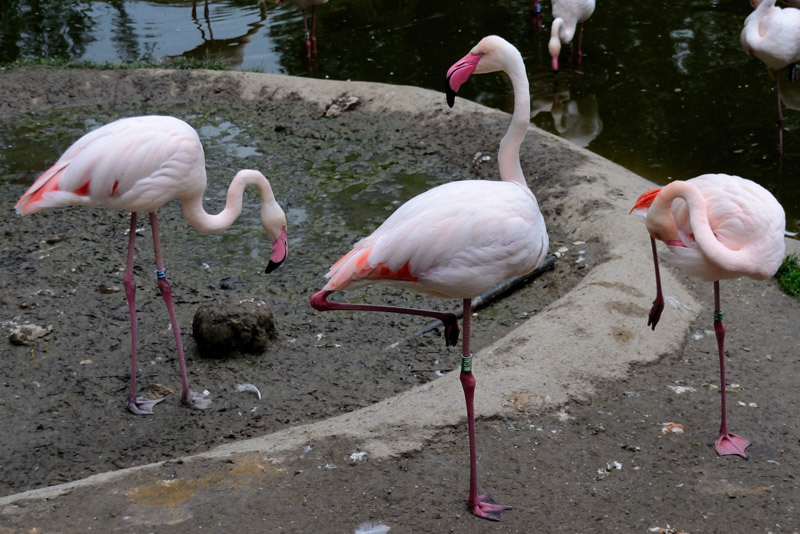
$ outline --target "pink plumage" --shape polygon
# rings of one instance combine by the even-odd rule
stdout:
[[[720,302],[720,280],[746,276],[758,280],[764,280],[774,275],[782,261],[785,250],[785,216],[783,208],[769,191],[754,182],[740,177],[723,174],[707,174],[684,181],[677,181],[642,194],[631,211],[643,219],[650,234],[655,269],[657,294],[649,314],[648,323],[654,330],[665,306],[661,288],[656,240],[664,242],[670,250],[662,256],[687,274],[714,283],[714,326],[717,339],[720,367],[721,417],[719,437],[714,444],[719,455],[736,454],[746,458],[745,450],[750,441],[728,431],[726,415],[726,392],[723,314]]]

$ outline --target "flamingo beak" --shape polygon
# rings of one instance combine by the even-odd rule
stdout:
[[[480,54],[468,53],[466,56],[457,62],[447,71],[446,80],[446,96],[449,107],[453,107],[456,94],[462,84],[466,81],[476,68],[478,63],[482,56]]]
[[[552,56],[551,65],[552,65],[552,69],[554,73],[558,73],[559,69],[558,62],[558,56]]]
[[[275,270],[281,265],[288,255],[288,242],[286,230],[283,230],[278,238],[273,243],[271,249],[271,254],[270,259],[265,271],[266,273],[270,273]]]

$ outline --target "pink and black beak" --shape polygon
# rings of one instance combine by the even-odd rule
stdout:
[[[474,71],[482,56],[479,54],[468,53],[466,56],[456,63],[447,71],[446,80],[446,96],[448,105],[452,108],[454,104],[455,97],[460,87],[469,77]]]
[[[266,273],[270,273],[275,270],[281,265],[288,255],[288,242],[286,230],[283,230],[278,238],[273,243],[271,249],[271,254],[270,259],[265,271]]]

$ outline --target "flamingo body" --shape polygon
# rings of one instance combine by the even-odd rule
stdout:
[[[475,298],[503,280],[529,272],[541,263],[549,245],[544,222],[535,198],[528,188],[513,182],[468,180],[444,184],[411,199],[394,212],[376,231],[356,244],[353,249],[330,269],[324,290],[338,291],[363,287],[378,282],[444,298]]]
[[[544,259],[549,242],[544,221],[535,197],[528,187],[520,165],[519,150],[529,126],[530,114],[530,95],[525,67],[518,49],[500,37],[488,36],[448,70],[446,80],[447,102],[452,107],[457,90],[472,74],[504,71],[511,77],[515,101],[511,123],[498,151],[498,163],[501,182],[468,180],[444,184],[411,199],[395,211],[375,232],[360,241],[329,270],[323,290],[312,296],[311,303],[317,310],[355,310],[392,312],[433,317],[444,321],[446,343],[453,346],[458,340],[458,326],[455,314],[408,308],[333,302],[326,300],[332,293],[379,283],[445,298],[463,298],[462,385],[466,402],[470,453],[470,487],[466,505],[473,514],[491,520],[499,520],[501,512],[511,507],[496,503],[489,495],[477,493],[477,460],[473,403],[475,386],[470,348],[471,300],[505,279],[532,271]]]
[[[189,391],[180,332],[162,257],[156,210],[174,197],[181,201],[184,216],[196,230],[206,233],[220,233],[230,226],[241,212],[244,186],[254,185],[261,195],[261,223],[272,243],[268,273],[278,267],[288,255],[285,215],[275,199],[268,180],[258,171],[244,170],[237,173],[230,185],[225,208],[217,216],[206,213],[202,205],[206,184],[204,153],[199,137],[193,128],[178,118],[163,116],[144,116],[120,119],[86,134],[69,147],[53,166],[40,176],[16,203],[16,211],[22,215],[33,214],[44,209],[67,206],[101,206],[131,212],[131,219],[126,268],[123,280],[129,305],[132,335],[131,380],[127,404],[129,409],[135,414],[150,414],[154,405],[162,399],[152,400],[136,397],[137,335],[135,296],[136,285],[133,276],[134,244],[137,214],[140,210],[149,212],[153,235],[158,283],[170,317],[176,342],[182,382],[181,400],[192,407],[205,408],[210,401]]]
[[[714,324],[718,347],[720,368],[721,418],[719,437],[714,444],[719,455],[736,454],[746,458],[745,448],[750,444],[746,439],[728,431],[726,413],[726,389],[723,315],[720,302],[720,280],[745,276],[758,280],[764,280],[774,275],[782,261],[785,250],[784,236],[785,226],[785,212],[772,194],[756,183],[740,177],[723,174],[707,174],[685,181],[677,181],[642,194],[631,211],[643,219],[650,234],[656,277],[657,293],[647,323],[655,329],[664,307],[655,240],[664,241],[670,251],[662,256],[687,274],[714,283]]]
[[[571,43],[579,26],[581,26],[579,33],[578,54],[578,62],[580,63],[582,55],[581,42],[582,24],[593,14],[595,7],[595,0],[553,0],[552,5],[553,22],[551,28],[551,36],[547,46],[552,59],[552,67],[554,71],[558,71],[558,58],[562,46]]]

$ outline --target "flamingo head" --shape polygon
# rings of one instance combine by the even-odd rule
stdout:
[[[515,54],[519,56],[519,51],[504,39],[495,35],[491,35],[484,38],[463,58],[450,67],[446,76],[446,91],[448,105],[452,108],[456,94],[463,83],[474,73],[478,74],[489,73],[501,70],[506,70],[512,63],[509,59],[509,54]]]
[[[557,73],[559,69],[558,64],[558,57],[561,51],[561,41],[559,33],[563,24],[563,20],[557,17],[552,24],[551,35],[548,44],[548,50],[551,57],[551,63],[553,71]]]
[[[648,231],[653,238],[660,240],[671,246],[686,246],[680,239],[675,219],[669,209],[650,210],[654,202],[663,188],[660,187],[647,191],[640,196],[629,213],[633,213],[642,218],[647,226]]]

